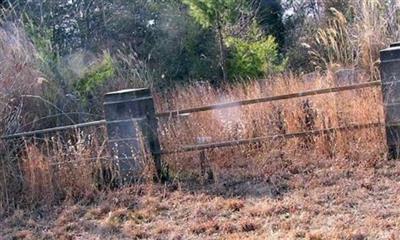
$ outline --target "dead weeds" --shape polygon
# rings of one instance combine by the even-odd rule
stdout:
[[[316,168],[305,173],[300,173],[287,180],[289,190],[278,198],[267,195],[251,194],[226,197],[224,192],[217,193],[216,189],[220,189],[217,184],[204,186],[194,191],[184,186],[177,190],[165,192],[165,186],[136,186],[103,194],[97,204],[87,205],[83,204],[65,205],[45,210],[42,218],[33,217],[32,212],[17,210],[0,221],[0,239],[358,239],[395,239],[400,233],[400,211],[397,207],[400,203],[400,162],[387,162],[378,168],[369,168],[361,167],[349,169],[342,169],[332,166],[325,168]],[[242,186],[248,186],[249,182],[243,182]],[[137,189],[151,189],[143,192]]]

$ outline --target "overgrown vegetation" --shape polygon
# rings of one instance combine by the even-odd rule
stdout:
[[[148,87],[152,89],[157,111],[195,107],[217,103],[276,95],[379,79],[379,51],[399,37],[399,4],[393,0],[301,0],[164,0],[106,1],[102,0],[1,1],[0,42],[0,135],[103,119],[103,97],[106,92],[128,88]],[[174,239],[174,231],[179,233],[176,238],[220,238],[267,237],[323,239],[328,238],[382,238],[394,233],[391,228],[381,229],[382,224],[395,225],[398,213],[379,212],[385,220],[376,220],[375,209],[363,205],[362,199],[377,199],[378,207],[396,203],[394,185],[389,187],[387,182],[396,181],[398,165],[386,162],[384,128],[374,128],[355,131],[341,131],[310,137],[279,139],[235,147],[163,156],[171,172],[171,182],[162,187],[150,182],[155,171],[150,163],[143,173],[146,190],[139,186],[116,191],[104,183],[112,181],[116,174],[107,155],[106,134],[104,129],[89,129],[0,142],[0,216],[8,217],[7,221],[0,220],[0,233],[12,238],[25,235],[40,238],[71,238],[82,232],[105,238],[155,238],[166,235]],[[267,136],[383,121],[380,89],[374,88],[199,113],[159,121],[159,135],[163,149],[173,150],[182,145],[195,144],[205,140],[214,142]],[[32,222],[27,211],[46,211],[63,203],[73,204],[77,210],[51,226],[49,235],[40,233],[43,222]],[[343,220],[351,215],[352,222],[363,228],[380,228],[371,234],[349,227],[349,222]],[[160,225],[158,219],[163,213],[173,217],[177,224]],[[331,219],[329,227],[322,227],[316,222],[336,213],[342,220]],[[211,197],[186,194],[202,190],[205,184]],[[100,198],[105,198],[105,206],[82,211],[83,205],[103,204]],[[375,190],[388,197],[389,203],[376,196],[365,196],[365,190],[373,195]],[[363,221],[357,222],[353,209],[363,211]],[[361,184],[363,190],[357,190],[353,199],[347,195]],[[262,191],[251,189],[249,182],[256,182]],[[255,191],[245,196],[238,196],[238,192],[247,194],[243,186]],[[82,226],[72,223],[75,217],[87,225]],[[186,221],[191,213],[198,217],[196,221]],[[309,204],[307,193],[316,197]],[[368,176],[371,181],[362,181],[360,176]],[[380,185],[374,188],[372,182],[377,180]],[[65,229],[56,230],[66,223]],[[320,193],[329,187],[329,192]]]
[[[103,59],[97,64],[96,64],[83,73],[83,76],[74,83],[74,89],[82,96],[86,96],[89,94],[93,94],[93,92],[97,87],[101,86],[108,80],[114,77],[115,72],[113,64],[112,59],[109,53],[105,52],[103,55]]]
[[[275,40],[272,36],[265,37],[257,36],[250,40],[244,40],[236,38],[228,38],[227,43],[228,46],[231,50],[231,55],[228,61],[230,79],[237,79],[256,78],[275,73],[283,72],[285,68],[285,62],[279,63],[280,60],[278,54],[278,46]]]

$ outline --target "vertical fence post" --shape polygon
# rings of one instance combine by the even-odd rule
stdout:
[[[113,158],[120,172],[122,183],[128,183],[139,179],[144,169],[145,157],[143,145],[148,145],[153,156],[158,178],[165,180],[166,175],[162,168],[160,153],[160,145],[157,134],[157,123],[153,99],[150,90],[146,88],[141,89],[130,89],[107,93],[105,96],[104,109],[110,148],[112,153]]]
[[[388,158],[391,159],[399,158],[400,154],[400,126],[398,126],[400,122],[400,43],[391,44],[389,48],[380,51],[381,67],[381,77],[382,85],[383,101],[385,116],[386,134],[388,149]]]

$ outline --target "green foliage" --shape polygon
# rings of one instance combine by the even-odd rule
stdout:
[[[219,48],[219,64],[221,68],[223,78],[223,82],[228,80],[227,65],[226,53],[225,40],[226,36],[229,36],[228,29],[239,17],[243,13],[246,8],[244,4],[247,1],[241,0],[182,0],[185,4],[189,6],[190,12],[192,16],[202,27],[207,29],[210,28],[216,31],[217,35],[218,42]]]
[[[270,35],[274,36],[281,50],[285,42],[286,33],[285,32],[285,26],[283,21],[284,11],[282,5],[281,0],[258,0],[260,4],[255,4],[254,9],[256,12],[256,19],[261,28],[266,35]]]
[[[271,36],[265,37],[262,36],[255,40],[246,40],[230,37],[227,41],[231,52],[228,60],[229,66],[229,73],[231,78],[243,78],[247,77],[254,78],[269,74],[283,71],[285,69],[286,61],[279,63],[278,44],[276,43],[275,38]]]
[[[25,18],[24,25],[26,33],[28,34],[36,49],[37,50],[39,59],[43,62],[47,62],[49,58],[53,59],[52,57],[54,54],[52,47],[51,41],[52,31],[49,29],[41,27],[36,26],[34,22],[27,16]]]
[[[22,23],[25,30],[30,39],[35,47],[36,51],[36,56],[39,61],[40,69],[44,74],[48,75],[53,78],[58,77],[55,71],[56,66],[58,62],[58,55],[52,47],[52,43],[51,39],[54,32],[50,29],[42,26],[38,26],[29,16],[25,14]]]
[[[115,70],[112,59],[109,53],[105,52],[103,56],[103,60],[100,63],[95,65],[86,72],[83,77],[74,83],[74,89],[82,96],[86,96],[90,94],[98,87],[102,85],[109,79],[114,76]]]
[[[243,4],[243,0],[183,0],[181,1],[189,7],[190,13],[193,17],[202,27],[206,28],[210,28],[214,26],[219,20],[221,24],[225,24],[231,22],[240,14],[239,10],[241,5]]]
[[[147,85],[162,88],[179,83],[187,83],[193,81],[220,81],[221,72],[225,80],[230,69],[231,76],[251,77],[274,71],[278,57],[273,56],[266,46],[268,42],[265,34],[277,36],[280,28],[281,18],[280,0],[274,0],[272,6],[269,1],[223,0],[135,0],[129,1],[79,0],[66,2],[61,0],[41,1],[15,0],[15,10],[31,19],[29,28],[38,51],[50,79],[55,79],[65,94],[75,90],[83,96],[92,91],[95,96],[97,86],[101,86],[103,76],[98,71],[105,73],[110,72],[92,67],[82,78],[82,72],[91,61],[82,60],[82,66],[68,65],[68,59],[82,52],[91,55],[98,55],[106,49],[113,59],[115,72],[121,73],[129,83],[124,85],[122,80],[107,83],[127,87],[134,78],[146,79]],[[252,18],[263,31],[264,39],[251,40],[247,39],[247,31]],[[268,63],[261,55],[266,51],[272,63]],[[122,51],[133,56],[118,57]],[[252,51],[256,53],[247,54],[243,51]],[[131,73],[142,76],[130,77]],[[228,38],[236,39],[229,43]],[[129,60],[127,64],[121,60]],[[258,61],[255,66],[249,66]],[[129,49],[128,53],[123,49]]]
[[[150,50],[151,54],[151,58],[146,61],[153,75],[154,87],[163,88],[176,84],[174,83],[184,84],[193,81],[213,80],[218,76],[217,49],[216,49],[214,33],[211,29],[204,29],[189,16],[180,2],[164,4],[161,12],[157,16],[155,23],[152,27],[154,34],[154,40]]]

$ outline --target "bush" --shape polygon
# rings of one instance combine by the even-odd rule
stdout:
[[[228,46],[231,50],[229,59],[228,60],[230,77],[237,78],[249,77],[250,78],[259,77],[273,73],[284,71],[286,61],[279,63],[278,45],[276,42],[274,37],[270,36],[266,37],[262,37],[258,40],[246,40],[235,38],[228,38]]]
[[[112,59],[108,52],[104,52],[102,61],[100,63],[96,64],[91,68],[89,68],[82,78],[81,78],[74,83],[74,89],[82,96],[87,96],[91,94],[96,88],[101,86],[109,79],[115,75],[115,71]]]

